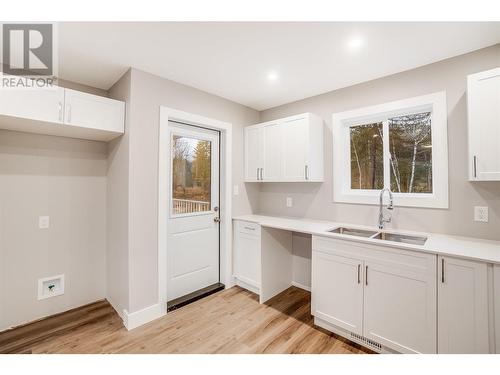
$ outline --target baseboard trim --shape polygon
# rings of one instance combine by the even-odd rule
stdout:
[[[237,277],[235,278],[236,282],[236,285],[240,287],[258,295],[260,295],[260,286],[259,286],[252,282],[246,281],[243,277],[243,279]]]
[[[127,330],[131,330],[164,316],[167,312],[167,308],[166,303],[159,303],[134,312],[130,313],[125,309],[123,312],[123,323]]]
[[[109,296],[105,298],[106,300],[111,306],[122,320],[124,319],[124,312],[125,310],[120,308],[118,304],[116,304]]]
[[[294,281],[292,281],[291,285],[296,287],[310,292],[311,291],[311,287]]]

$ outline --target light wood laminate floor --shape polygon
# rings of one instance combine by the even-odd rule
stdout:
[[[370,353],[370,351],[313,325],[313,319],[310,313],[310,293],[294,287],[288,289],[261,306],[256,295],[238,287],[232,287],[169,313],[164,317],[131,331],[126,330],[117,314],[112,311],[103,313],[101,317],[23,347],[19,352],[46,353],[343,353]],[[112,308],[105,302],[105,309]],[[22,335],[26,341],[28,333]]]

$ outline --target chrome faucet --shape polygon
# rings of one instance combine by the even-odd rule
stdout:
[[[394,208],[393,201],[393,195],[390,189],[389,188],[385,188],[381,190],[379,198],[379,221],[378,225],[379,229],[384,229],[385,222],[386,223],[390,223],[392,219],[390,213],[387,217],[384,215],[383,198],[385,192],[386,190],[389,194],[389,203],[386,208],[387,210],[391,210],[391,212]]]

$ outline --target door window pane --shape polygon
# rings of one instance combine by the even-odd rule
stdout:
[[[172,200],[173,214],[184,214],[207,211],[211,211],[211,142],[177,135],[173,135],[172,140],[172,155],[173,159],[172,166]]]
[[[351,189],[382,189],[384,185],[383,162],[383,124],[380,122],[370,124],[354,126],[350,128],[350,147],[351,169]]]
[[[432,193],[432,151],[431,128],[431,112],[420,113],[389,118],[389,143],[391,158],[391,177],[390,184],[392,192],[411,193]]]

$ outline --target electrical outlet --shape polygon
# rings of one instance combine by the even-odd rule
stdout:
[[[479,206],[475,206],[474,209],[474,221],[481,222],[488,222],[488,207]]]
[[[39,216],[39,229],[48,229],[50,225],[50,217],[48,216]]]
[[[287,197],[286,200],[286,207],[291,207],[293,206],[293,202],[292,197]]]

